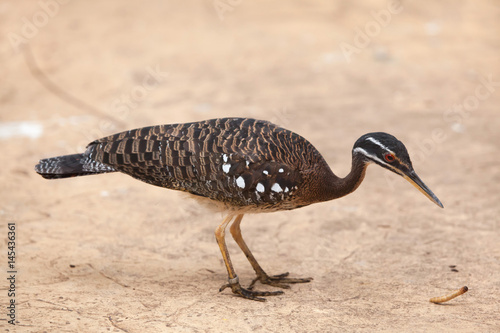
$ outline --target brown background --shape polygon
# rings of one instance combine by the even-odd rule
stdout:
[[[373,15],[388,8],[388,1],[159,1],[66,1],[46,9],[37,1],[4,0],[0,4],[0,108],[1,160],[0,225],[5,240],[8,220],[17,222],[18,332],[187,332],[442,331],[490,332],[500,330],[500,294],[499,197],[500,7],[497,1],[404,1],[400,13],[390,15],[382,28]],[[378,167],[370,167],[362,187],[346,198],[293,211],[244,217],[243,232],[251,248],[265,269],[273,274],[289,271],[295,276],[314,276],[314,282],[296,286],[265,303],[247,301],[217,290],[227,277],[213,233],[223,216],[207,211],[181,193],[149,186],[119,173],[47,182],[32,170],[39,158],[78,152],[91,140],[122,130],[156,124],[193,121],[226,116],[241,116],[268,119],[305,136],[320,150],[338,176],[349,173],[352,143],[362,134],[372,131],[388,131],[406,144],[418,174],[441,199],[446,209],[439,209],[401,178]],[[237,272],[245,285],[253,278],[253,271],[231,239],[229,245]],[[471,291],[441,307],[427,302],[430,297],[443,295],[466,284]],[[28,138],[21,130],[7,131],[22,124],[44,130],[38,137]],[[13,38],[25,35],[27,47],[17,51],[12,44]],[[347,60],[339,45],[361,46]],[[1,267],[6,267],[6,240],[2,244]],[[365,40],[356,35],[367,27],[373,29]],[[154,82],[148,72],[152,68],[163,73]],[[0,299],[4,305],[7,292],[3,282]],[[229,6],[223,14],[213,3]],[[2,314],[0,324],[11,330]],[[489,77],[493,84],[482,84]]]

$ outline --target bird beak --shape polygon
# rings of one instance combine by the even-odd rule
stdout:
[[[413,170],[404,175],[403,173],[403,177],[408,181],[427,197],[436,204],[442,208],[444,208],[443,204],[440,201],[435,195],[423,182]]]

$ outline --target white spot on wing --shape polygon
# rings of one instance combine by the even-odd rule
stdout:
[[[228,161],[228,156],[225,154],[223,154],[222,157],[223,157],[223,161],[226,162]]]
[[[241,188],[245,188],[245,182],[242,176],[241,176],[237,178],[236,181],[237,186]]]
[[[285,187],[284,192],[285,193],[289,192],[289,188],[287,187]]]
[[[270,173],[266,170],[263,170],[263,174],[267,175]]]
[[[224,165],[223,163],[222,170],[225,172],[223,173],[228,173],[230,169],[231,165],[227,163],[225,163]]]
[[[278,192],[278,193],[283,191],[283,190],[279,184],[278,183],[274,183],[271,188],[272,191],[277,192]]]
[[[279,173],[283,173],[284,171],[283,167],[282,169],[281,167],[278,171]]]
[[[263,193],[265,190],[265,188],[263,184],[259,183],[258,183],[256,187],[257,192]]]

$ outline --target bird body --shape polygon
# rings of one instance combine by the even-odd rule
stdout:
[[[225,209],[251,211],[292,209],[318,202],[333,199],[328,191],[336,187],[329,183],[340,178],[335,176],[321,155],[311,143],[297,134],[266,121],[237,118],[224,118],[192,123],[152,126],[123,132],[97,140],[89,144],[85,153],[43,160],[37,165],[37,172],[47,178],[57,178],[119,171],[147,183],[158,186],[187,192],[194,195],[212,199],[217,205],[223,203]],[[53,170],[54,161],[67,169]],[[60,163],[64,157],[66,163]],[[68,171],[68,166],[75,168]]]
[[[442,207],[441,203],[414,173],[407,151],[403,144],[391,135],[384,133],[370,133],[361,137],[354,145],[351,172],[344,178],[337,177],[315,147],[302,136],[266,121],[244,118],[222,118],[190,123],[152,126],[123,132],[99,139],[90,143],[84,153],[57,157],[41,160],[34,169],[45,178],[51,179],[112,172],[121,172],[152,185],[188,192],[197,198],[207,199],[210,204],[226,211],[228,215],[216,230],[216,236],[228,271],[229,283],[223,287],[231,287],[235,294],[255,300],[263,300],[258,296],[279,294],[279,292],[258,292],[242,288],[230,261],[224,239],[226,226],[234,219],[230,232],[251,263],[260,282],[285,288],[290,283],[307,282],[311,279],[291,279],[285,275],[269,276],[263,271],[242,239],[239,227],[243,214],[293,209],[345,196],[355,190],[363,180],[366,168],[371,163],[376,163],[405,177],[437,204]]]

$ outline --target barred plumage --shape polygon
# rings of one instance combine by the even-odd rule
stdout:
[[[65,178],[77,176],[96,174],[112,172],[117,171],[113,168],[98,161],[92,160],[87,152],[83,154],[77,154],[61,156],[47,159],[40,160],[40,161],[35,167],[36,172],[46,179],[50,179]]]
[[[228,215],[216,230],[216,237],[228,271],[229,283],[221,288],[230,287],[235,294],[254,300],[264,300],[257,296],[278,294],[282,292],[259,292],[242,288],[230,261],[225,241],[225,229],[232,220],[231,233],[257,273],[256,281],[284,288],[290,283],[308,282],[312,279],[292,279],[285,275],[270,276],[265,273],[255,259],[243,240],[239,226],[244,213],[292,209],[318,202],[339,198],[355,190],[363,179],[368,164],[375,163],[404,177],[442,208],[439,201],[414,172],[404,145],[391,135],[384,133],[370,133],[361,137],[354,145],[351,171],[347,177],[339,178],[331,170],[319,152],[305,139],[297,134],[266,121],[244,118],[223,118],[190,123],[146,127],[119,133],[91,142],[85,153],[58,157],[41,160],[34,169],[45,178],[61,178],[118,171],[150,184],[186,192],[207,199],[228,211]]]
[[[304,138],[292,132],[265,121],[236,118],[225,118],[192,123],[154,126],[127,131],[106,137],[90,143],[79,161],[85,174],[119,171],[145,182],[162,187],[184,191],[223,203],[227,209],[268,210],[293,209],[319,200],[309,196],[306,201],[298,188],[306,188],[311,191],[318,187],[315,181],[320,167],[328,168],[320,153]],[[52,169],[45,168],[49,163],[59,166],[68,159],[60,157],[41,161],[36,170],[47,177]],[[309,183],[307,187],[300,186],[304,183]]]

